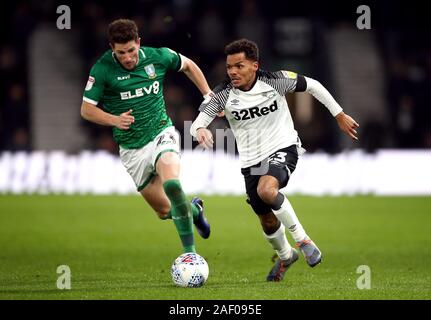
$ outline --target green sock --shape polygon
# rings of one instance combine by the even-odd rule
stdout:
[[[191,209],[193,218],[193,222],[196,219],[199,214],[199,209],[195,204],[191,203]],[[171,209],[167,214],[166,216],[161,219],[163,220],[172,219],[172,213],[173,209]]]
[[[171,203],[171,215],[181,240],[184,248],[184,252],[196,252],[194,243],[193,226],[193,219],[190,213],[191,207],[181,187],[180,181],[176,179],[172,179],[166,181],[163,185],[164,190]]]

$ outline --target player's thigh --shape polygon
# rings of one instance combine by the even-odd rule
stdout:
[[[269,165],[267,173],[262,178],[266,176],[275,178],[278,183],[278,189],[284,188],[287,184],[289,180],[291,175],[294,171],[296,167],[298,159],[297,145],[293,145],[286,148],[281,149],[269,156]],[[269,186],[273,185],[274,180],[270,178],[266,178],[262,180],[262,183],[268,183]]]
[[[149,144],[144,147],[139,149],[125,149],[120,146],[120,158],[123,165],[133,180],[137,189],[139,192],[145,188],[149,184],[153,178],[155,174],[154,169],[151,163],[152,151],[152,146]]]
[[[144,189],[140,191],[141,194],[150,206],[159,214],[165,215],[169,212],[170,208],[170,202],[164,191],[162,182],[160,176],[156,175],[152,180]]]
[[[174,127],[168,127],[159,134],[154,140],[155,144],[152,163],[153,163],[157,173],[161,177],[161,181],[163,182],[170,179],[178,179],[180,174],[180,155],[179,157],[180,149],[179,140],[180,138]]]
[[[160,177],[162,182],[172,179],[178,179],[180,174],[180,158],[178,153],[169,151],[162,154],[159,158],[156,163],[156,172]]]

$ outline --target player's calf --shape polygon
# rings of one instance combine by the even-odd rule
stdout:
[[[190,204],[187,200],[181,186],[179,180],[172,179],[164,182],[163,187],[165,192],[171,203],[171,210],[172,218],[182,242],[184,248],[184,252],[196,252],[194,241],[192,222],[192,218],[190,212]]]
[[[273,213],[272,211],[271,211],[266,214],[264,214],[258,215],[259,220],[263,230],[266,235],[270,235],[273,234],[280,228],[281,224],[280,222]]]
[[[169,210],[167,213],[165,212],[156,211],[156,213],[159,219],[163,220],[172,219],[172,216]]]

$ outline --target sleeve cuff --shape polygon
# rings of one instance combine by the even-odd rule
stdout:
[[[98,104],[98,101],[93,100],[84,96],[83,99],[83,101],[96,105]]]
[[[184,67],[184,56],[179,53],[178,52],[178,56],[180,60],[180,66],[178,70],[178,72],[182,71]]]

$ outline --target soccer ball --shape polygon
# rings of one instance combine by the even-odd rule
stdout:
[[[207,262],[203,257],[196,253],[185,253],[178,256],[173,263],[171,269],[171,273],[173,281],[177,286],[184,287],[201,287],[207,280],[209,272],[209,268]]]

